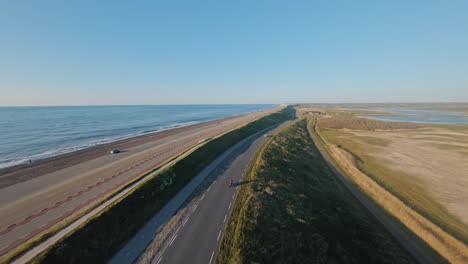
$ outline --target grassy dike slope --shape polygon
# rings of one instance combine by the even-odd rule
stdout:
[[[468,263],[468,246],[466,242],[467,229],[465,224],[447,212],[423,187],[421,183],[411,178],[411,174],[389,168],[387,163],[375,159],[372,149],[366,148],[366,144],[386,147],[391,141],[386,138],[380,138],[373,136],[360,137],[361,143],[356,142],[357,137],[352,134],[360,130],[350,130],[349,126],[355,118],[351,117],[344,123],[334,117],[319,119],[317,126],[312,129],[319,138],[335,165],[358,187],[370,198],[375,201],[378,205],[422,240],[441,256],[451,263]],[[379,121],[386,122],[385,127],[392,129],[402,129],[398,122]],[[361,133],[367,130],[377,129],[373,126],[361,127]],[[401,135],[408,132],[404,130],[398,130]],[[349,128],[345,132],[336,129]],[[330,127],[331,123],[339,125]],[[419,130],[418,135],[423,133]]]
[[[327,166],[308,134],[306,120],[300,120],[273,137],[262,150],[246,175],[244,180],[250,183],[242,185],[235,203],[216,259],[217,263],[413,263],[414,261],[388,233],[338,181]]]
[[[210,141],[173,166],[142,185],[121,201],[108,209],[99,216],[91,220],[79,229],[53,246],[48,250],[32,261],[32,263],[104,263],[149,219],[173,197],[177,192],[206,166],[234,144],[247,137],[261,130],[294,117],[295,111],[291,106],[280,111],[264,117]]]
[[[424,187],[424,185],[435,184],[435,182],[419,182],[415,180],[413,175],[406,173],[401,170],[396,170],[397,166],[391,166],[378,159],[375,154],[376,151],[381,151],[389,154],[390,151],[384,152],[385,148],[393,142],[391,138],[377,137],[375,130],[380,129],[380,132],[387,131],[399,131],[394,133],[398,133],[401,137],[410,138],[412,132],[420,137],[424,131],[414,129],[424,127],[420,124],[410,123],[408,122],[406,126],[399,122],[384,121],[365,119],[378,123],[366,126],[352,121],[364,119],[350,117],[345,119],[334,117],[320,119],[317,126],[317,130],[323,140],[328,143],[336,146],[336,149],[349,153],[355,159],[355,167],[363,173],[375,181],[411,208],[453,236],[468,245],[468,226],[458,219],[453,215],[442,205],[435,199],[431,195]],[[368,131],[368,137],[356,136],[352,133],[362,132]],[[451,145],[451,151],[459,151],[465,148]],[[427,141],[433,140],[439,142],[444,142],[436,138],[431,138]],[[455,132],[457,125],[455,125],[449,132]],[[422,138],[412,138],[413,142]],[[436,147],[433,153],[438,153]],[[439,164],[442,168],[447,165]],[[429,129],[425,123],[427,132]],[[403,159],[400,163],[405,163]],[[447,148],[447,145],[441,145]]]

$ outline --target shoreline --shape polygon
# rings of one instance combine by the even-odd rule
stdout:
[[[145,134],[132,136],[126,138],[100,144],[42,159],[35,161],[31,164],[24,163],[0,169],[0,189],[41,176],[45,174],[50,173],[81,163],[109,154],[110,149],[120,149],[124,150],[131,147],[143,144],[179,133],[192,130],[202,126],[213,124],[234,118],[258,112],[265,111],[272,108],[268,108],[260,110],[221,118],[217,119],[213,119],[183,126],[150,132]]]
[[[162,131],[173,129],[216,120],[239,115],[254,113],[276,107],[276,105],[256,105],[252,104],[250,109],[237,109],[237,114],[233,108],[231,112],[219,113],[212,115],[193,116],[187,119],[174,120],[166,119],[162,122],[158,121],[140,124],[139,123],[115,128],[97,127],[99,128],[77,126],[78,130],[65,131],[67,136],[63,137],[63,134],[58,133],[59,140],[50,137],[43,146],[41,142],[35,145],[24,144],[24,139],[20,149],[14,146],[6,148],[5,156],[0,161],[0,178],[4,170],[30,164],[86,149],[135,137],[156,133]],[[45,130],[40,127],[37,129],[46,135],[55,132]],[[10,138],[11,141],[22,140],[15,138]],[[7,145],[10,143],[7,135],[6,141]],[[44,108],[50,108],[55,106],[44,106]],[[67,106],[57,106],[61,108],[67,108]],[[76,108],[86,107],[88,106],[76,106]],[[34,136],[29,133],[25,136]],[[74,128],[73,122],[69,124]],[[81,133],[86,133],[82,138]],[[37,128],[29,128],[33,131]],[[94,108],[100,106],[90,106]],[[28,150],[31,146],[32,151]],[[26,150],[22,153],[21,149]],[[182,105],[186,107],[191,105]],[[23,107],[28,109],[32,107]],[[106,132],[108,130],[113,132]]]
[[[125,135],[110,137],[99,141],[91,142],[84,144],[72,146],[65,148],[61,149],[53,150],[54,154],[48,155],[50,156],[43,155],[45,153],[34,154],[29,156],[30,159],[27,157],[19,159],[12,165],[8,165],[0,168],[0,177],[3,170],[20,166],[26,166],[49,159],[76,152],[107,144],[109,144],[129,139],[148,135],[169,130],[174,129],[190,126],[205,122],[213,121],[216,119],[209,119],[211,120],[199,121],[191,121],[183,123],[178,123],[173,125],[169,127],[163,126],[159,129],[150,130]],[[27,164],[29,159],[33,163]],[[42,156],[34,159],[33,156]],[[7,163],[11,163],[14,161],[9,161]]]

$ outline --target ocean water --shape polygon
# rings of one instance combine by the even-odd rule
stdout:
[[[202,122],[245,113],[259,111],[276,105],[158,105],[156,106],[77,106],[55,107],[0,107],[0,168],[8,167],[26,162],[30,160],[34,161],[109,142],[134,136]]]

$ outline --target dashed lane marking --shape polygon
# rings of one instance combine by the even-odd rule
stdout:
[[[222,230],[220,230],[217,238],[217,240],[218,242],[222,233]]]
[[[227,218],[227,213],[224,218],[223,223],[225,223]]]
[[[211,264],[212,260],[213,260],[214,252],[213,250],[209,263],[210,264]]]
[[[171,246],[177,237],[178,234],[175,234],[170,243],[169,246]]]
[[[26,223],[33,219],[38,217],[59,206],[63,206],[64,202],[72,200],[86,192],[90,191],[101,184],[109,181],[109,179],[113,179],[118,176],[122,174],[127,172],[137,166],[135,162],[132,166],[128,167],[111,176],[106,178],[100,182],[96,183],[91,189],[88,188],[68,197],[60,204],[47,208],[42,209],[40,213],[31,216],[19,223],[14,224],[2,231],[0,231],[0,235],[4,235],[1,233],[7,233],[21,225]],[[70,211],[58,218],[52,221],[45,225],[33,234],[36,235],[41,232],[44,231],[43,228],[49,227],[49,224],[54,224],[78,210],[82,209],[83,206],[87,204],[86,202]],[[182,144],[178,144],[169,149],[164,153],[158,153],[139,162],[138,165],[143,164],[157,157],[166,156],[169,152],[172,153],[174,149],[191,144],[189,142]],[[129,179],[126,179],[119,184],[115,184],[109,189],[113,190],[128,181]],[[16,241],[7,248],[16,247],[21,241]],[[154,164],[138,173],[138,175],[148,170],[154,166]],[[98,194],[98,198],[107,191],[108,190],[104,190],[101,194]],[[0,255],[5,254],[4,249],[0,250]],[[193,211],[198,207],[196,205]],[[134,178],[135,176],[130,178]],[[216,180],[212,183],[216,182]]]
[[[232,204],[233,203],[230,203],[228,209],[230,209]]]
[[[184,221],[182,225],[183,226],[185,226],[186,222],[190,219],[189,218],[188,216]]]
[[[163,257],[160,257],[156,264],[158,264],[162,261]]]

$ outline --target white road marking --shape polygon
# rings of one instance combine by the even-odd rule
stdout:
[[[162,254],[163,255],[165,251],[169,246],[170,245],[166,244],[165,245],[161,252],[160,253],[161,258],[162,258]]]
[[[185,226],[186,222],[190,219],[189,218],[188,216],[184,221],[182,225],[183,226]]]
[[[171,246],[175,240],[178,234],[175,234],[170,243],[169,246]]]
[[[223,223],[225,223],[227,218],[227,214],[226,213]]]
[[[238,187],[237,185],[236,190],[238,190],[239,186]]]
[[[157,262],[156,264],[159,264],[163,258],[164,257],[160,257],[160,258]]]
[[[210,264],[211,264],[212,260],[213,260],[214,252],[213,250],[209,263]]]
[[[232,204],[232,201],[229,205],[228,209],[230,209]]]
[[[233,200],[235,196],[235,192],[232,197]]]
[[[24,235],[19,238],[22,239],[26,237],[31,235],[33,232],[29,232],[31,233],[25,234]],[[13,244],[12,242],[10,245]]]
[[[212,184],[214,184],[216,181],[216,179],[215,179]]]
[[[205,195],[205,193],[200,199],[200,201],[204,199]]]
[[[198,205],[197,203],[192,210],[193,213],[196,209]]]
[[[220,230],[217,238],[217,240],[218,242],[222,233],[222,230]]]
[[[212,185],[210,185],[206,192],[208,192],[210,190],[211,186]]]

